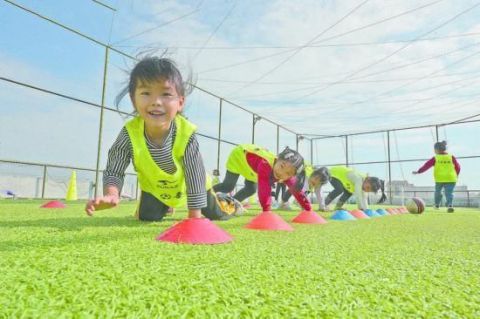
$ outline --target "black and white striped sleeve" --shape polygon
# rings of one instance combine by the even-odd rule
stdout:
[[[110,149],[108,153],[108,157],[107,164],[106,168],[103,174],[103,184],[104,188],[107,186],[116,186],[120,193],[122,189],[124,180],[125,172],[132,158],[132,148],[130,139],[127,131],[124,126],[121,131],[116,140]]]
[[[206,174],[197,139],[195,134],[192,134],[186,148],[183,161],[185,173],[187,192],[187,203],[189,209],[200,209],[207,206]]]

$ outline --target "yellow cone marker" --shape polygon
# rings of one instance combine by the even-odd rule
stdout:
[[[78,199],[77,191],[76,178],[76,173],[75,169],[72,173],[67,191],[66,198],[67,201],[73,201]]]

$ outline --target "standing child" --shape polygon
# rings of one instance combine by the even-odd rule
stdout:
[[[341,209],[346,201],[354,194],[356,198],[358,208],[363,210],[368,209],[367,193],[370,192],[376,193],[381,189],[382,195],[377,203],[383,203],[386,199],[386,195],[384,191],[384,181],[376,177],[370,177],[350,167],[342,166],[333,166],[328,169],[330,174],[330,183],[334,189],[328,194],[325,200],[325,209],[337,197],[341,194],[341,195],[336,204],[335,209]]]
[[[229,193],[233,190],[241,174],[245,179],[245,186],[233,196],[236,200],[241,201],[254,194],[257,189],[257,181],[258,183],[258,197],[263,211],[271,211],[271,191],[272,185],[276,182],[285,183],[305,211],[311,211],[311,206],[309,201],[302,190],[305,179],[305,172],[304,168],[303,157],[297,152],[288,148],[288,147],[277,156],[269,151],[256,145],[248,144],[238,145],[233,149],[227,161],[227,170],[225,178],[222,183],[216,185],[212,188],[217,192]]]
[[[453,203],[453,194],[457,179],[461,169],[459,163],[453,155],[447,153],[447,142],[445,141],[434,143],[434,148],[435,156],[429,160],[420,168],[416,171],[411,172],[414,174],[419,174],[426,171],[434,165],[435,194],[434,197],[435,205],[435,209],[439,209],[442,198],[442,189],[444,189],[446,201],[447,212],[452,213],[454,212]]]
[[[109,151],[107,165],[103,177],[104,190],[102,196],[89,201],[85,209],[89,216],[96,210],[118,206],[126,169],[131,160],[138,175],[138,179],[141,190],[141,198],[136,214],[139,219],[145,221],[161,221],[171,207],[181,207],[188,203],[188,217],[193,218],[200,218],[202,213],[211,219],[225,219],[229,217],[216,210],[218,201],[208,189],[206,175],[195,132],[197,127],[181,115],[189,89],[174,62],[166,58],[148,57],[138,62],[131,72],[128,86],[116,98],[117,107],[123,97],[128,93],[135,110],[136,117],[127,122]]]

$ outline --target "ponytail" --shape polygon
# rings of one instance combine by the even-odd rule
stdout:
[[[445,152],[447,148],[447,142],[444,140],[440,142],[436,142],[434,145],[434,149],[440,152]]]
[[[385,193],[385,181],[380,179],[376,177],[367,177],[368,181],[370,184],[373,192],[376,193],[379,191],[377,190],[381,190],[382,194],[382,195],[378,202],[377,203],[379,204],[385,202],[385,201],[387,198],[386,194]]]
[[[386,202],[384,201],[388,198],[387,197],[385,193],[385,182],[384,180],[380,180],[380,184],[381,184],[380,188],[382,192],[382,196],[381,197],[377,203],[378,204],[382,204],[380,203]]]

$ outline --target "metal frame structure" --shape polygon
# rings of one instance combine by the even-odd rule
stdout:
[[[217,141],[217,152],[216,167],[218,170],[220,166],[221,146],[222,142],[234,145],[237,143],[222,139],[222,119],[224,104],[227,103],[251,115],[252,117],[252,128],[251,126],[252,137],[251,142],[255,144],[255,127],[258,121],[266,121],[276,126],[276,151],[279,152],[280,144],[280,129],[287,131],[295,136],[296,146],[297,151],[301,140],[310,140],[310,162],[315,164],[313,159],[314,149],[313,144],[315,140],[333,138],[345,138],[345,163],[333,163],[324,166],[340,165],[381,164],[379,163],[388,164],[388,186],[392,181],[391,164],[397,162],[407,162],[424,160],[426,159],[394,160],[391,159],[391,146],[390,133],[396,131],[424,128],[430,128],[435,127],[436,139],[438,142],[439,133],[438,129],[445,126],[476,122],[480,122],[480,120],[468,120],[479,115],[472,116],[455,122],[432,125],[417,126],[379,131],[362,132],[350,134],[332,135],[320,135],[302,134],[287,128],[241,106],[204,89],[194,85],[196,89],[217,99],[219,111],[218,120],[218,132],[217,136],[211,136],[198,133],[198,135]],[[15,163],[39,166],[44,168],[43,178],[42,199],[45,194],[45,189],[46,173],[47,167],[51,167],[75,169],[95,171],[95,194],[98,194],[99,190],[100,161],[102,146],[102,137],[104,121],[104,112],[107,110],[130,116],[131,114],[106,106],[106,90],[109,56],[112,51],[132,60],[136,60],[136,58],[111,46],[72,28],[32,10],[11,0],[3,0],[7,3],[23,11],[33,15],[47,22],[57,26],[89,41],[105,49],[104,58],[104,64],[101,97],[101,104],[94,103],[58,92],[53,91],[30,84],[21,82],[5,77],[0,77],[2,81],[50,94],[98,108],[100,109],[99,116],[99,121],[96,165],[95,169],[82,168],[36,163],[18,162],[14,160],[0,160],[0,162],[7,163]],[[387,139],[387,159],[383,161],[359,162],[349,162],[349,137],[374,133],[386,133]],[[476,156],[459,156],[458,159],[471,158],[480,158],[480,155]],[[98,1],[93,1],[101,5],[105,5]],[[389,187],[390,197],[391,199],[391,187]],[[114,8],[107,7],[113,11]]]
[[[101,105],[58,92],[53,91],[30,84],[18,81],[17,80],[0,76],[0,80],[6,82],[43,92],[88,105],[100,108],[97,148],[97,157],[95,170],[95,195],[99,192],[99,184],[100,164],[102,144],[101,145],[104,120],[104,111],[107,110],[119,113],[127,116],[131,116],[131,114],[109,107],[105,104],[109,56],[111,51],[115,52],[125,57],[133,60],[137,60],[136,58],[94,38],[59,22],[43,15],[13,1],[9,0],[4,0],[5,2],[39,18],[47,22],[55,25],[87,40],[99,46],[105,48],[103,76],[101,98]],[[222,115],[222,107],[225,102],[243,111],[252,115],[252,144],[255,140],[255,124],[260,120],[269,122],[277,127],[277,152],[279,148],[279,140],[280,128],[295,135],[298,141],[299,134],[290,129],[264,117],[224,98],[197,86],[193,85],[194,88],[219,100],[219,115],[218,134],[216,137],[198,133],[199,136],[205,137],[217,141],[217,169],[219,169],[220,164],[221,142],[236,145],[236,143],[222,139],[221,131]],[[30,163],[33,165],[59,167],[58,165],[52,165],[37,163]],[[2,160],[2,162],[21,163],[16,161]],[[97,4],[104,6],[104,4],[96,1]],[[109,9],[114,10],[114,8],[108,7]],[[68,168],[75,169],[73,166]]]

